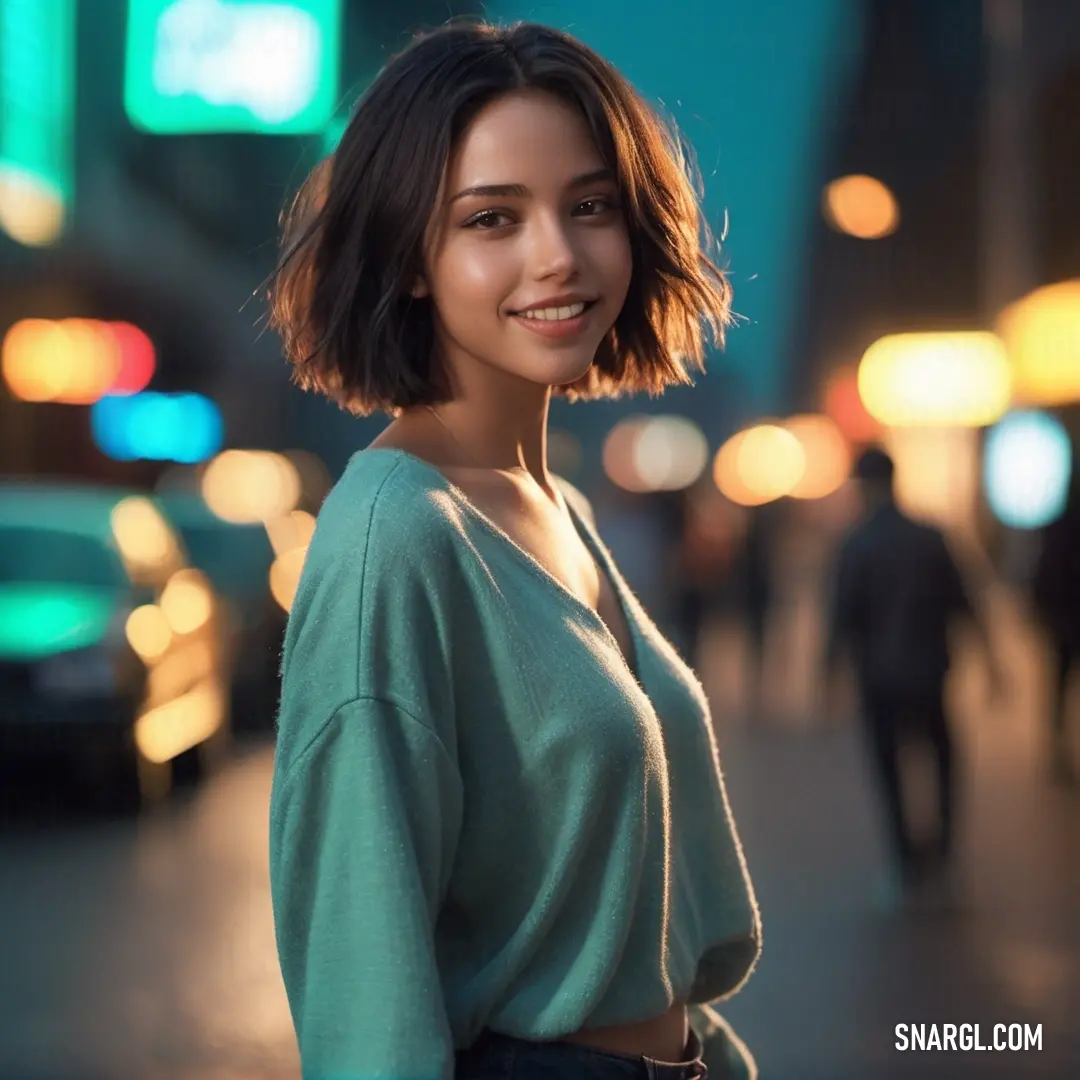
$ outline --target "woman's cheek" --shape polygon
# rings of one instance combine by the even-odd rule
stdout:
[[[513,287],[516,276],[514,272],[514,260],[506,245],[502,246],[490,243],[478,243],[458,250],[445,267],[443,277],[449,292],[456,294],[461,300],[493,301],[498,303]]]
[[[605,237],[606,242],[604,254],[604,262],[613,277],[625,282],[628,287],[632,271],[632,252],[628,233],[623,229],[613,231]]]

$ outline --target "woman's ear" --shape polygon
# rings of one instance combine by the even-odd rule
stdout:
[[[412,298],[421,298],[431,295],[426,281],[422,276],[418,276],[415,280],[411,292]]]

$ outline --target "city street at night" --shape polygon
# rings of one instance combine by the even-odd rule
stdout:
[[[901,908],[888,883],[858,731],[850,724],[749,727],[730,708],[732,653],[715,636],[705,682],[716,704],[726,772],[764,915],[765,951],[751,984],[723,1012],[754,1049],[764,1078],[779,1080],[1065,1079],[1080,1055],[1075,1019],[1080,1001],[1078,890],[1080,823],[1077,791],[1048,785],[1041,765],[1030,657],[1021,639],[1013,648],[1015,699],[1007,714],[981,717],[974,685],[959,728],[971,790],[963,835],[962,891],[957,909]],[[0,1075],[6,1080],[298,1080],[299,1064],[274,946],[267,873],[267,812],[273,746],[251,741],[208,784],[131,823],[78,820],[43,827],[31,821],[8,825],[0,837],[0,879],[20,885],[1,894],[6,957],[0,972]],[[895,1024],[979,1022],[986,1043],[994,1023],[1042,1024],[1042,1052],[899,1052],[893,1049]]]
[[[1080,0],[12,0],[0,0],[0,1080],[1080,1080]]]

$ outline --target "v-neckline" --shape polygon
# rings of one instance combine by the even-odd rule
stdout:
[[[368,447],[360,453],[390,453],[414,464],[437,479],[441,487],[448,493],[477,521],[510,549],[530,569],[553,587],[578,610],[585,613],[601,630],[615,649],[631,676],[642,688],[639,635],[611,561],[593,536],[588,525],[580,516],[570,500],[560,491],[574,527],[601,571],[605,573],[627,628],[632,658],[626,655],[614,633],[600,614],[583,601],[533,555],[479,508],[467,494],[434,464],[400,447]]]

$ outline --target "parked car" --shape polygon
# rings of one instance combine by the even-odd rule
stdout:
[[[174,491],[158,495],[159,503],[179,533],[193,565],[204,572],[229,609],[230,652],[232,657],[232,718],[234,731],[272,732],[280,691],[280,660],[287,615],[270,590],[270,570],[276,556],[263,524],[238,524],[224,521],[212,512],[198,492]]]
[[[181,543],[154,500],[139,492],[70,484],[0,481],[0,752],[6,765],[37,760],[69,765],[97,800],[119,809],[135,809],[144,798],[167,793],[175,771],[198,774],[223,752],[229,733],[229,665],[222,604],[206,575],[189,565]]]

